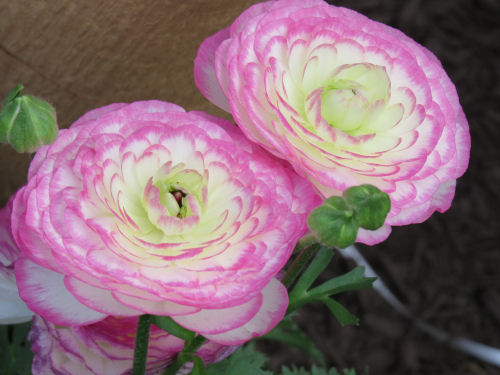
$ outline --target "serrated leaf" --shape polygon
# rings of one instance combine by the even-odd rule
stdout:
[[[365,229],[372,230],[376,230],[382,226],[391,207],[391,202],[389,196],[384,192],[372,185],[364,184],[366,185],[354,186],[349,188],[344,191],[343,196],[349,205],[350,205],[354,208],[359,226]]]
[[[331,368],[327,370],[328,369],[323,368],[319,368],[313,365],[311,369],[311,374],[314,375],[340,375],[339,371],[335,368]]]
[[[167,316],[163,316],[151,315],[151,322],[160,328],[169,333],[173,335],[186,341],[192,340],[196,336],[195,332],[189,330],[183,327],[177,323],[171,318]]]
[[[262,368],[267,360],[264,354],[261,353],[256,350],[253,344],[249,344],[239,349],[229,357],[220,362],[213,364],[207,368],[207,375],[264,375],[273,375],[272,371],[265,370]]]
[[[260,339],[265,339],[278,341],[297,348],[309,357],[311,357],[324,366],[325,362],[324,356],[307,334],[301,330],[299,326],[289,318],[285,318],[272,330],[264,336],[260,337]]]
[[[372,277],[364,277],[365,269],[363,266],[358,266],[345,274],[334,278],[314,288],[309,291],[310,295],[318,296],[321,295],[328,296],[342,292],[352,290],[362,289],[371,287],[376,278]]]
[[[356,375],[356,371],[353,369],[344,369],[343,375]],[[368,372],[367,370],[365,374],[368,374]]]
[[[356,239],[359,225],[356,218],[354,209],[348,205],[342,197],[332,196],[324,201],[322,205],[314,209],[308,217],[307,222],[308,226],[320,243],[328,247],[337,247],[344,248],[354,243]]]
[[[323,302],[329,309],[338,321],[342,326],[353,325],[359,325],[359,319],[339,303],[331,298],[324,298]]]
[[[297,367],[294,365],[293,364],[291,368],[290,368],[283,366],[282,365],[281,371],[281,375],[310,375],[310,372],[303,367]]]

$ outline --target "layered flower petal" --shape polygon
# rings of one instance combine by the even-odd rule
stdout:
[[[470,139],[467,122],[460,106],[455,88],[435,56],[429,51],[397,30],[369,19],[351,10],[329,5],[321,0],[276,0],[254,5],[240,15],[230,27],[203,41],[196,58],[194,71],[196,84],[207,98],[223,109],[229,108],[239,126],[247,136],[277,156],[289,161],[300,174],[308,178],[322,197],[337,195],[351,185],[372,184],[389,194],[393,205],[384,227],[374,232],[360,231],[357,240],[372,245],[389,236],[391,225],[402,225],[424,221],[435,211],[443,212],[450,206],[454,193],[454,181],[463,174],[468,164]]]
[[[129,374],[132,370],[137,319],[132,317],[127,318],[111,316],[97,323],[76,327],[68,327],[56,326],[36,314],[29,336],[34,354],[32,369],[34,375],[50,374],[71,375],[77,374],[88,375],[116,375]],[[154,325],[151,325],[146,374],[162,374],[164,369],[174,360],[176,355],[182,350],[184,341],[167,333]],[[208,364],[221,360],[232,353],[238,347],[221,345],[208,341],[195,353]]]
[[[89,112],[67,130],[62,130],[57,141],[38,152],[30,168],[28,182],[16,195],[12,220],[14,237],[24,256],[15,266],[22,297],[32,309],[54,324],[72,326],[92,324],[109,316],[131,317],[147,313],[172,316],[187,327],[199,332],[218,335],[241,328],[263,315],[245,334],[240,334],[233,342],[243,342],[272,328],[277,322],[275,315],[284,314],[287,298],[282,292],[274,302],[280,307],[270,308],[266,299],[267,291],[279,289],[274,278],[287,261],[296,242],[306,231],[306,215],[320,202],[309,182],[296,174],[290,166],[248,141],[232,123],[198,112],[187,113],[181,108],[169,103],[150,101],[127,104],[116,104]]]

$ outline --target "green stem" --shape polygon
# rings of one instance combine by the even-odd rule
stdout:
[[[314,300],[315,298],[307,291],[318,277],[329,264],[333,256],[333,250],[318,245],[319,250],[316,254],[310,265],[308,267],[302,274],[292,290],[289,293],[289,305],[287,311],[287,315],[295,310],[304,304]]]
[[[184,347],[181,352],[177,355],[176,360],[170,365],[166,369],[163,375],[176,375],[183,365],[192,360],[194,354],[203,344],[207,339],[201,335],[197,335],[191,340],[185,342]]]
[[[305,266],[318,249],[320,245],[313,243],[302,249],[298,256],[295,259],[287,270],[284,276],[281,281],[286,288],[290,288],[293,283],[299,275],[301,271]]]
[[[151,315],[146,314],[139,317],[137,328],[136,339],[135,344],[133,366],[132,371],[132,375],[141,375],[145,374],[148,348],[151,319]]]

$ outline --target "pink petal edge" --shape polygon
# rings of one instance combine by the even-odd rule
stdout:
[[[20,257],[15,265],[15,273],[19,289],[20,296],[26,303],[31,310],[55,324],[65,326],[74,326],[90,324],[104,319],[107,315],[93,310],[82,304],[66,289],[64,282],[64,275],[60,274],[36,264],[24,257]]]
[[[195,83],[198,88],[211,102],[227,112],[230,112],[229,103],[220,86],[217,80],[215,70],[215,54],[217,49],[222,42],[229,37],[229,27],[222,30],[204,40],[201,45],[194,61],[194,75]]]
[[[276,279],[272,279],[262,291],[263,301],[259,311],[248,323],[238,328],[219,334],[209,334],[203,335],[208,339],[219,344],[230,345],[239,345],[255,337],[264,335],[277,325],[281,321],[285,314],[288,306],[288,296],[286,288]]]

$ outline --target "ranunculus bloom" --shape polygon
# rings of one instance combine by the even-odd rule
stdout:
[[[85,326],[71,327],[57,327],[39,316],[35,316],[29,336],[34,354],[32,369],[32,375],[56,374],[61,375],[114,375],[129,374],[132,368],[137,321],[137,317],[120,318],[111,316],[99,322]],[[167,333],[152,324],[150,334],[146,374],[150,375],[163,373],[164,368],[172,362],[177,354],[182,350],[184,341]],[[221,345],[211,342],[207,342],[195,353],[208,364],[222,359],[233,352],[238,347]]]
[[[14,324],[24,322],[31,320],[33,314],[19,296],[14,273],[14,263],[18,257],[19,251],[12,238],[10,219],[11,220],[12,198],[5,207],[0,210],[0,324]]]
[[[12,218],[14,237],[23,254],[16,263],[15,270],[21,296],[32,310],[57,325],[72,326],[94,323],[108,316],[135,316],[145,313],[172,316],[179,324],[221,344],[237,344],[268,331],[283,317],[288,301],[285,287],[274,277],[287,261],[297,240],[307,230],[305,222],[308,211],[318,203],[308,183],[286,165],[246,139],[232,123],[198,112],[187,113],[177,105],[156,101],[116,104],[89,112],[67,130],[62,130],[56,142],[39,150],[30,167],[27,185],[16,194]]]
[[[470,144],[467,122],[458,100],[456,90],[437,59],[432,53],[397,30],[369,19],[351,10],[329,5],[320,0],[280,0],[256,4],[241,14],[229,28],[220,31],[202,43],[195,61],[195,80],[202,93],[215,104],[232,113],[239,126],[248,137],[278,156],[291,162],[299,173],[307,176],[323,197],[338,195],[347,187],[362,184],[373,184],[390,195],[392,208],[383,227],[373,232],[360,230],[357,240],[369,244],[379,242],[389,235],[391,225],[402,225],[424,221],[436,210],[443,212],[449,208],[454,194],[456,179],[464,173],[468,163]]]

